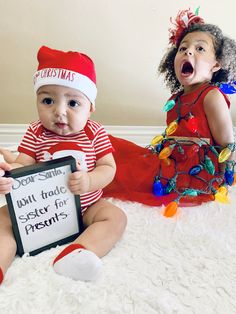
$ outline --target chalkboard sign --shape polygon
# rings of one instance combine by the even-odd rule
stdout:
[[[35,255],[51,247],[73,241],[83,230],[83,226],[81,214],[80,200],[79,196],[72,194],[67,187],[68,177],[70,173],[76,171],[76,163],[74,158],[70,156],[35,164],[31,166],[22,167],[6,172],[5,176],[14,178],[14,182],[12,190],[6,197],[13,228],[13,232],[17,243],[17,254],[21,256],[25,253],[29,253],[31,255]]]

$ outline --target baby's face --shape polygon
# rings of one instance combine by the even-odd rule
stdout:
[[[37,107],[40,120],[44,127],[49,130],[59,135],[65,136],[75,134],[82,130],[85,126],[90,115],[92,111],[92,107],[90,102],[86,96],[78,90],[67,87],[56,85],[46,85],[39,88],[37,92]]]

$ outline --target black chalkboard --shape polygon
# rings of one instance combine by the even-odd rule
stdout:
[[[21,256],[25,253],[32,255],[36,255],[44,250],[73,241],[83,230],[80,202],[80,197],[71,193],[67,187],[68,177],[70,173],[76,171],[76,162],[73,157],[69,156],[49,161],[39,163],[29,166],[19,168],[6,172],[5,176],[14,178],[13,190],[6,195],[7,202],[12,223],[14,235],[17,243],[17,254]]]

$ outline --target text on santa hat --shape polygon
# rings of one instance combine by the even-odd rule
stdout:
[[[46,69],[41,70],[36,73],[34,78],[34,82],[35,84],[37,80],[48,78],[56,78],[60,80],[65,80],[71,82],[73,82],[75,78],[76,74],[75,72],[69,70],[63,69],[46,68]]]

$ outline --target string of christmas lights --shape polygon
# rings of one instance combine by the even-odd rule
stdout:
[[[171,178],[167,178],[162,175],[162,167],[153,182],[153,192],[157,197],[165,195],[173,192],[177,193],[177,198],[165,207],[164,214],[167,217],[171,217],[176,213],[180,199],[185,196],[194,197],[205,194],[212,195],[213,199],[219,202],[225,203],[229,203],[228,192],[227,185],[230,186],[236,183],[235,166],[235,161],[229,159],[231,155],[236,149],[236,143],[230,143],[225,147],[217,146],[213,146],[200,136],[198,129],[199,121],[194,115],[191,110],[205,89],[203,89],[191,105],[189,113],[185,116],[181,116],[180,111],[181,106],[180,97],[181,93],[174,99],[168,100],[163,109],[166,113],[176,106],[177,116],[176,120],[169,123],[163,133],[154,137],[148,147],[153,153],[157,154],[164,167],[174,166],[175,172]],[[199,189],[190,187],[178,189],[177,184],[177,180],[182,174],[190,176],[204,183],[205,188]],[[179,140],[175,137],[170,137],[178,128],[180,121],[184,119],[186,122],[186,127],[198,140],[197,142],[189,138],[185,140]],[[198,163],[186,171],[178,171],[177,166],[178,162],[183,162],[195,155],[198,155]],[[216,172],[214,163],[209,155],[210,151],[216,158],[220,168],[225,170]],[[203,169],[214,177],[209,181],[200,176]],[[178,152],[178,159],[172,154],[174,149]]]

